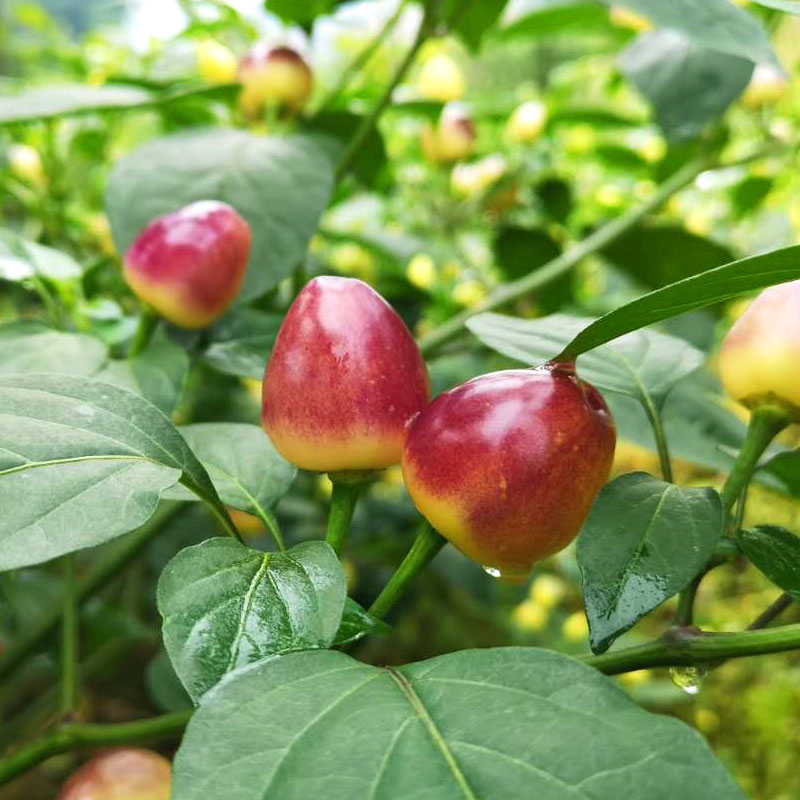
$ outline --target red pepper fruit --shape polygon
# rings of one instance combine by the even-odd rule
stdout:
[[[121,748],[108,751],[91,759],[68,779],[58,796],[58,800],[170,800],[171,766],[169,761],[154,751],[136,748]]]
[[[384,468],[400,461],[406,423],[429,402],[430,392],[426,367],[418,349],[403,321],[382,297],[361,280],[335,277],[318,277],[307,284],[294,301],[280,329],[264,376],[262,424],[278,451],[291,462],[303,468],[318,471],[366,470]]]
[[[143,230],[130,247],[125,257],[124,272],[127,283],[138,296],[166,319],[183,328],[195,329],[206,327],[222,315],[237,295],[247,268],[251,242],[250,225],[230,206],[221,202],[208,200],[196,202],[154,220]]]
[[[615,447],[615,426],[602,396],[591,385],[578,379],[573,365],[559,364],[532,370],[511,370],[489,374],[473,379],[438,397],[410,423],[402,459],[405,483],[417,508],[444,537],[491,573],[513,580],[525,578],[536,562],[562,549],[577,536],[595,496],[608,477]]]

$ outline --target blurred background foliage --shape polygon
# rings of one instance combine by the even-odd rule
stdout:
[[[307,257],[306,274],[331,273],[363,278],[385,295],[420,336],[501,284],[549,261],[588,233],[652,196],[660,180],[697,152],[736,158],[764,146],[792,147],[800,132],[800,18],[750,3],[749,10],[763,21],[786,72],[703,58],[699,65],[632,11],[588,2],[513,0],[460,35],[428,41],[358,161],[357,176],[341,183]],[[161,0],[5,0],[0,8],[0,87],[5,93],[38,87],[136,87],[155,92],[192,90],[166,104],[21,123],[3,122],[0,138],[0,322],[47,316],[54,326],[94,333],[116,349],[131,336],[137,307],[124,286],[103,200],[112,163],[152,136],[198,126],[244,127],[269,137],[303,121],[245,120],[236,104],[236,61],[257,40],[286,43],[302,52],[314,70],[315,91],[310,108],[342,111],[316,121],[331,130],[374,104],[412,41],[420,9],[394,0],[309,3],[304,27],[285,24],[285,2]],[[655,287],[739,257],[795,243],[800,229],[800,171],[783,155],[703,175],[660,210],[567,277],[504,310],[527,318],[560,310],[595,316]],[[541,565],[528,586],[503,586],[448,547],[418,588],[393,615],[394,634],[361,644],[359,658],[395,664],[467,647],[525,644],[577,653],[589,650],[576,563],[571,549]],[[633,673],[616,679],[646,708],[679,716],[703,733],[749,795],[764,800],[800,799],[800,656],[789,654],[726,663],[682,690],[663,669]],[[84,607],[85,715],[108,722],[188,704],[162,651],[153,594],[157,575],[174,552],[214,530],[201,508],[168,507],[166,526],[125,570]],[[357,511],[347,563],[353,597],[368,605],[410,544],[416,516],[394,467],[374,487]],[[56,651],[45,649],[0,683],[0,746],[41,729],[52,714]],[[742,630],[780,591],[743,563],[710,574],[698,597],[698,625],[707,630]],[[176,421],[259,420],[259,379],[226,375],[212,364],[194,368],[175,415]],[[0,648],[36,625],[59,591],[57,572],[46,566],[0,576]],[[331,488],[327,479],[302,474],[276,512],[291,542],[319,536]],[[478,133],[474,148],[455,164],[433,163],[424,151],[425,136],[449,102],[465,103]],[[430,364],[435,391],[508,363],[472,342],[457,341]],[[622,433],[615,472],[659,471],[650,443],[621,401],[612,397]],[[681,317],[668,330],[711,352],[744,303]],[[747,511],[753,519],[800,531],[800,503],[765,486],[753,486]],[[20,278],[18,236],[69,253],[76,265]],[[67,755],[2,791],[1,798],[49,798],[73,760]],[[661,49],[662,69],[699,70],[707,92],[699,99],[649,79],[647,54]],[[678,441],[678,479],[685,483],[718,483],[719,452],[699,464]],[[669,602],[624,637],[631,645],[666,628],[674,605]],[[260,310],[280,312],[291,295],[286,282],[255,303]],[[85,571],[126,544],[125,539],[81,555]],[[237,512],[237,523],[251,542],[267,544],[257,521]],[[253,358],[257,360],[275,331],[262,331]],[[741,423],[737,409],[721,408],[727,425]],[[313,23],[316,9],[336,12]],[[483,26],[492,29],[476,47]]]

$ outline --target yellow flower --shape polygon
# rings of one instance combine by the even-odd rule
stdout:
[[[9,146],[7,153],[8,166],[13,175],[19,179],[31,184],[42,186],[46,183],[46,177],[40,155],[36,149],[26,144],[16,143]]]
[[[536,101],[529,101],[522,104],[515,109],[508,121],[506,130],[508,136],[512,141],[528,143],[535,141],[541,134],[546,124],[547,118],[547,108],[543,103]]]
[[[418,253],[412,258],[407,267],[406,271],[406,275],[410,283],[420,289],[426,290],[432,287],[436,280],[436,266],[431,256],[426,253]]]
[[[231,83],[236,80],[238,64],[237,58],[227,47],[212,39],[202,39],[197,43],[196,54],[198,72],[203,81],[212,84],[220,84]]]
[[[418,76],[417,82],[420,92],[424,98],[444,103],[459,100],[463,97],[465,90],[465,82],[462,70],[452,58],[445,54],[439,53],[428,59],[423,65]]]
[[[547,623],[548,617],[548,611],[543,607],[530,600],[527,600],[514,608],[511,615],[511,618],[514,625],[524,631],[531,632],[536,632],[542,630]]]
[[[589,630],[587,621],[583,611],[577,611],[568,616],[564,621],[562,625],[562,634],[567,641],[576,642],[582,641],[588,638]]]
[[[472,163],[463,163],[455,165],[451,173],[451,188],[455,194],[465,197],[471,197],[483,193],[505,173],[507,166],[504,157],[498,154],[494,154]]]
[[[485,287],[479,282],[475,280],[466,280],[456,285],[453,290],[453,299],[458,304],[470,308],[475,306],[484,300],[487,294]]]

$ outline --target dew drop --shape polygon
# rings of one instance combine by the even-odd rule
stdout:
[[[482,569],[489,575],[494,578],[498,579],[502,577],[502,574],[500,570],[494,567],[488,566],[483,566]]]
[[[687,666],[689,667],[674,667],[670,669],[670,675],[672,682],[686,693],[693,696],[699,693],[701,683],[707,674],[707,669],[702,667]]]

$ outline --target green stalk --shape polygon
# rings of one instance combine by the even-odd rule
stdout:
[[[662,418],[660,413],[653,403],[651,398],[647,392],[643,390],[640,398],[653,431],[662,475],[664,481],[671,483],[673,482],[673,474],[667,439],[666,437]]]
[[[786,626],[732,633],[706,633],[690,628],[674,629],[661,639],[648,644],[594,656],[583,656],[579,660],[609,675],[656,667],[712,665],[721,660],[783,652],[800,648],[800,623]]]
[[[62,557],[63,586],[62,591],[62,613],[60,710],[63,719],[71,719],[76,709],[79,677],[78,664],[79,640],[79,627],[76,585],[76,558],[74,552]]]
[[[134,358],[139,355],[148,345],[160,320],[160,318],[157,313],[148,307],[144,307],[128,353],[128,358]]]
[[[410,550],[369,610],[370,614],[380,619],[384,618],[397,602],[407,591],[410,585],[427,566],[447,541],[425,521],[420,528]]]
[[[348,536],[351,522],[359,496],[365,485],[365,482],[342,480],[339,475],[331,473],[329,476],[333,483],[333,487],[325,540],[334,550],[339,555]]]
[[[49,735],[27,745],[14,754],[0,761],[0,786],[42,762],[58,754],[75,751],[96,749],[147,742],[152,742],[178,737],[188,723],[193,711],[188,710],[123,724],[71,724],[62,726]]]

